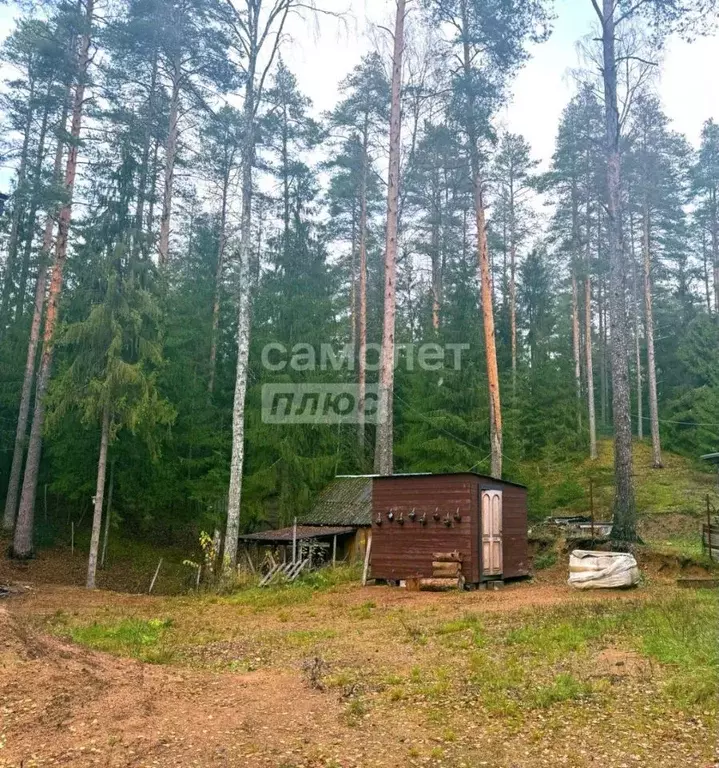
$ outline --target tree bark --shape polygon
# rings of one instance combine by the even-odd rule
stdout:
[[[36,158],[32,174],[32,190],[29,213],[25,225],[27,231],[21,265],[21,269],[15,306],[15,323],[20,320],[24,312],[25,295],[35,229],[35,225],[40,198],[41,176],[45,150],[45,146],[50,110],[50,96],[52,85],[52,81],[48,86],[45,105],[38,138],[38,144]]]
[[[236,565],[240,517],[242,482],[245,449],[244,442],[245,427],[244,416],[248,376],[253,270],[251,262],[252,256],[252,229],[253,169],[255,157],[255,124],[256,102],[255,79],[258,54],[256,30],[254,26],[248,65],[243,113],[244,134],[241,151],[241,191],[242,197],[241,220],[241,231],[239,247],[239,263],[238,329],[237,334],[238,354],[232,418],[232,448],[224,556],[233,569]]]
[[[639,441],[643,440],[643,383],[641,357],[641,328],[639,302],[639,291],[637,277],[634,228],[633,215],[630,213],[630,235],[632,266],[632,279],[634,322],[635,352],[636,379],[637,395],[637,434]]]
[[[150,149],[152,142],[152,125],[154,121],[155,109],[155,93],[157,85],[158,61],[157,49],[153,57],[153,64],[148,95],[147,112],[143,142],[142,155],[140,165],[140,175],[138,181],[136,210],[135,215],[134,251],[138,253],[140,244],[146,253],[146,237],[143,232],[144,224],[144,208],[147,196],[147,189]]]
[[[179,112],[180,86],[181,75],[179,71],[179,65],[176,65],[173,81],[169,116],[168,135],[165,153],[165,163],[163,197],[163,203],[160,224],[159,247],[159,264],[162,268],[167,264],[169,257],[169,246],[172,206],[174,178],[174,169],[177,150]]]
[[[575,383],[577,406],[578,429],[581,431],[582,427],[582,408],[581,401],[582,397],[581,384],[581,363],[580,340],[580,327],[578,297],[578,287],[576,274],[572,271],[572,339]]]
[[[30,77],[30,90],[28,96],[28,104],[18,171],[18,177],[10,229],[2,298],[0,302],[0,332],[2,331],[10,304],[16,260],[19,246],[20,228],[22,218],[30,140],[34,113],[34,94],[35,82],[34,77]]]
[[[493,292],[487,235],[477,131],[475,120],[474,97],[471,86],[472,57],[470,48],[467,9],[467,0],[461,0],[463,51],[463,65],[467,91],[466,121],[468,135],[473,194],[474,211],[476,219],[478,243],[478,264],[488,382],[490,419],[491,476],[498,478],[502,476],[503,438],[501,405],[492,296]]]
[[[591,264],[591,202],[587,198],[586,213],[586,232],[587,236],[586,249],[586,268],[584,304],[585,308],[585,346],[589,435],[590,451],[590,460],[596,460],[598,456],[597,449],[595,395],[593,359],[593,349],[592,338],[593,334],[592,315]]]
[[[60,210],[56,251],[47,303],[47,308],[43,338],[43,346],[36,386],[36,403],[28,446],[28,451],[20,502],[11,552],[15,558],[31,558],[33,551],[34,507],[41,452],[45,412],[45,397],[49,381],[53,355],[54,335],[58,317],[58,311],[63,279],[63,271],[67,255],[68,238],[72,211],[72,199],[76,175],[89,54],[94,8],[94,0],[88,0],[86,7],[85,29],[81,38],[78,56],[78,78],[73,101],[69,147],[65,175],[66,202]]]
[[[516,224],[514,182],[514,170],[512,167],[510,180],[509,203],[510,245],[509,253],[510,257],[509,301],[510,307],[511,364],[512,370],[512,391],[513,399],[516,399],[517,374],[517,323],[516,300]]]
[[[46,218],[42,246],[39,259],[35,291],[33,315],[31,323],[15,440],[13,457],[3,518],[3,530],[10,533],[14,527],[27,434],[27,428],[37,352],[39,342],[47,279],[47,271],[52,243],[55,219],[52,211],[49,211]],[[52,178],[55,183],[59,180],[61,172],[67,114],[67,99],[59,126]]]
[[[108,499],[105,518],[105,523],[102,550],[100,560],[100,566],[103,570],[105,567],[111,521],[112,511],[112,504],[114,485],[114,479],[115,461],[114,457],[110,464],[110,473],[108,493]]]
[[[652,300],[651,262],[651,233],[650,212],[646,203],[643,218],[643,262],[646,344],[647,344],[647,364],[649,399],[650,423],[652,446],[653,468],[662,468],[661,447],[659,427],[656,367],[654,341],[654,326]]]
[[[217,349],[222,281],[224,262],[224,253],[226,245],[226,230],[227,208],[230,173],[229,169],[223,181],[220,217],[218,251],[215,278],[215,286],[212,319],[208,390],[211,396],[213,392],[215,381]]]
[[[710,194],[712,215],[711,226],[712,260],[713,268],[714,308],[715,313],[719,316],[719,202],[717,199],[717,190],[715,187]]]
[[[377,428],[375,454],[375,472],[384,475],[391,475],[393,471],[393,407],[396,307],[396,268],[398,244],[401,122],[402,69],[406,0],[397,0],[391,91],[390,137],[386,238],[384,272],[384,317],[379,380],[379,405],[378,410],[379,422]]]
[[[93,519],[89,553],[86,587],[93,590],[96,585],[96,576],[101,532],[102,528],[103,507],[107,457],[110,429],[110,406],[106,405],[103,412],[100,449],[99,455]]]
[[[625,265],[621,233],[621,184],[620,133],[617,88],[616,29],[615,22],[617,10],[615,0],[603,0],[603,27],[602,32],[606,138],[608,233],[610,276],[610,291],[609,304],[611,336],[612,411],[614,431],[614,460],[615,490],[612,537],[615,541],[636,542],[636,512],[632,474],[632,439],[626,335],[627,331],[625,276]]]
[[[361,464],[364,464],[365,448],[365,411],[366,377],[367,323],[367,238],[368,216],[367,187],[369,168],[369,115],[366,113],[363,131],[363,149],[361,178],[359,268],[358,333],[358,400],[357,404],[358,412],[358,450]]]

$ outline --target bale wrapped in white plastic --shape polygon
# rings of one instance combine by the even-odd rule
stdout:
[[[570,573],[568,583],[578,589],[613,588],[635,586],[639,581],[640,574],[635,556],[627,553],[601,552],[574,550],[570,557]]]

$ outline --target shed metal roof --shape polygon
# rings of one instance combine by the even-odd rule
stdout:
[[[301,524],[327,526],[370,526],[372,509],[372,477],[362,476],[346,476],[335,478],[320,494],[312,510],[302,517]]]
[[[297,525],[296,534],[297,540],[306,540],[331,536],[349,534],[355,531],[355,527],[345,526],[319,526]],[[294,526],[285,528],[243,535],[238,538],[244,541],[263,543],[279,543],[292,542],[294,535]]]

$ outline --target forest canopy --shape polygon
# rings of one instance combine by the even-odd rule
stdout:
[[[393,26],[376,32],[379,42],[340,83],[335,107],[319,114],[282,55],[299,15],[337,13],[329,6],[291,0],[83,0],[77,4],[57,0],[17,7],[14,26],[1,48],[0,155],[14,172],[0,224],[0,497],[5,499],[3,524],[21,557],[52,537],[71,511],[98,534],[104,494],[112,493],[114,522],[125,534],[178,542],[213,527],[245,531],[292,521],[336,473],[477,471],[523,482],[526,462],[595,457],[600,436],[616,439],[617,508],[632,538],[631,439],[651,439],[653,465],[661,468],[663,448],[693,456],[717,450],[719,403],[719,116],[707,114],[698,146],[674,129],[657,93],[663,34],[705,34],[714,20],[713,2],[584,2],[595,11],[596,30],[583,43],[584,66],[573,72],[573,95],[560,116],[552,161],[542,164],[527,138],[508,129],[498,114],[511,97],[512,78],[550,33],[556,9],[542,0],[400,0],[392,5]],[[264,417],[263,394],[266,386],[354,386],[361,412],[355,421],[274,423]],[[376,397],[386,422],[365,420],[365,403]],[[537,500],[531,514],[549,513]]]

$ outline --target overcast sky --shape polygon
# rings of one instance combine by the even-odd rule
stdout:
[[[576,42],[591,30],[594,18],[590,0],[555,0],[557,18],[552,36],[548,42],[533,47],[531,59],[516,79],[513,89],[513,100],[499,117],[510,130],[524,135],[530,141],[535,158],[546,164],[551,157],[560,113],[572,94],[572,85],[567,71],[578,64]],[[294,40],[285,54],[286,63],[297,75],[301,88],[313,101],[318,112],[332,108],[337,100],[337,86],[372,46],[372,30],[376,24],[391,24],[394,0],[326,0],[349,12],[345,24],[326,18],[304,22],[294,19],[290,31]],[[675,129],[686,134],[691,142],[696,145],[703,122],[710,117],[719,118],[719,36],[688,43],[673,38],[669,43],[661,71],[660,95]],[[12,27],[13,10],[9,7],[0,5],[0,37],[5,37]]]
[[[536,158],[546,163],[551,158],[560,113],[572,95],[572,84],[568,72],[579,64],[575,43],[590,32],[596,19],[590,0],[555,0],[557,18],[550,41],[532,47],[532,58],[514,82],[512,102],[500,117],[510,130],[524,135],[530,142]],[[296,74],[305,93],[312,98],[318,111],[329,109],[336,103],[338,84],[372,46],[371,27],[376,24],[390,25],[394,0],[332,0],[350,11],[352,19],[344,30],[336,22],[325,19],[313,24],[294,23],[292,48],[285,59]],[[710,117],[719,118],[719,35],[689,43],[673,39],[669,43],[661,69],[660,95],[675,129],[686,134],[692,143],[697,144],[703,122]]]

